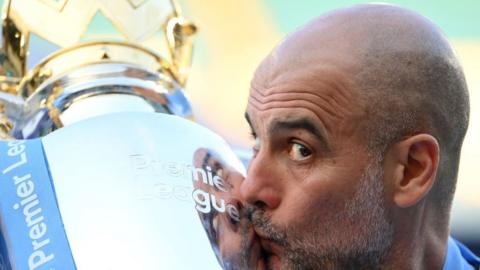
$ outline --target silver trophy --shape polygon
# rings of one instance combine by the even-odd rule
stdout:
[[[94,1],[15,0],[4,3],[3,16],[0,89],[3,116],[1,120],[1,137],[22,139],[40,137],[57,129],[83,119],[112,112],[127,111],[148,111],[173,114],[185,117],[191,117],[191,109],[183,91],[188,74],[192,52],[192,36],[196,30],[195,26],[181,17],[178,8],[173,1],[135,1],[131,0],[115,1]],[[117,27],[121,36],[108,39],[101,36],[85,37],[85,32],[93,17],[99,12],[111,20],[113,25]],[[34,44],[30,44],[33,37],[57,48],[32,68],[28,69]],[[161,55],[161,44],[168,48],[166,56]],[[163,34],[164,40],[158,41],[159,31]]]
[[[174,1],[132,0],[13,0],[4,2],[3,14],[0,83],[0,176],[0,270],[69,269],[253,269],[256,265],[255,253],[259,247],[247,222],[238,191],[245,174],[244,167],[225,141],[212,132],[194,123],[191,108],[183,89],[187,80],[192,54],[192,37],[197,28],[181,16],[179,8]],[[99,14],[108,19],[121,35],[116,37],[84,37],[88,24]],[[43,41],[45,58],[32,65],[32,52],[39,41]]]

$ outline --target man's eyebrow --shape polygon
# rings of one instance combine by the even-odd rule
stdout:
[[[253,127],[249,116],[247,112],[246,111],[244,115],[247,122],[252,130],[253,130]]]
[[[275,134],[283,132],[290,130],[304,130],[311,134],[321,143],[325,150],[329,149],[324,132],[315,126],[315,125],[310,119],[304,118],[297,118],[299,119],[285,120],[278,120],[273,123],[269,129],[270,134]]]
[[[251,126],[251,123],[250,118],[247,111],[246,113],[245,111],[244,116],[249,125]]]

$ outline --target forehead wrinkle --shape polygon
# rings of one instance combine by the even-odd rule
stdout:
[[[342,118],[332,107],[329,101],[323,97],[309,92],[303,91],[293,91],[278,93],[273,93],[267,96],[257,95],[258,91],[253,91],[251,98],[261,105],[268,104],[274,102],[286,102],[290,101],[295,102],[299,102],[303,101],[312,103],[318,106],[318,108],[322,110],[326,113],[333,118]]]
[[[264,104],[256,104],[256,99],[249,99],[248,104],[258,111],[261,112],[265,112],[270,110],[281,109],[305,109],[309,111],[315,115],[317,119],[319,119],[318,124],[322,129],[326,131],[325,136],[327,139],[328,131],[332,129],[335,123],[331,123],[331,126],[328,122],[324,121],[322,115],[315,111],[315,108],[319,108],[315,104],[307,101],[301,106],[298,105],[298,101],[287,101],[275,102]],[[254,120],[251,118],[253,125]]]
[[[267,103],[279,101],[294,101],[294,100],[310,102],[316,105],[321,110],[334,120],[337,121],[348,122],[349,118],[357,118],[362,113],[360,101],[361,99],[353,97],[355,94],[350,91],[341,84],[334,84],[338,87],[333,88],[327,85],[320,89],[308,89],[296,90],[296,87],[301,87],[294,84],[286,84],[267,89],[257,87],[256,83],[253,83],[250,92],[250,99],[255,99],[257,102],[257,107]],[[318,87],[319,83],[313,87]],[[355,100],[355,104],[351,103]],[[313,88],[311,87],[307,86],[307,88]]]
[[[342,111],[346,115],[351,111],[354,100],[357,104],[361,99],[358,96],[358,90],[356,92],[354,76],[358,71],[355,67],[341,67],[331,63],[327,63],[320,61],[315,67],[301,70],[283,70],[282,75],[278,75],[274,77],[269,78],[270,83],[265,83],[266,78],[259,82],[255,77],[251,82],[251,86],[250,90],[251,94],[255,91],[259,95],[265,97],[271,95],[288,92],[293,93],[302,93],[314,95],[320,99],[323,99],[326,103],[331,104],[335,111]]]

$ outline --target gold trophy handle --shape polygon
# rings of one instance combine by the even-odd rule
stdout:
[[[5,0],[2,21],[2,35],[0,53],[0,105],[4,105],[0,110],[0,139],[8,135],[17,134],[21,138],[46,134],[71,123],[71,118],[60,117],[75,102],[88,98],[111,94],[120,94],[125,99],[135,96],[142,97],[143,105],[157,112],[171,113],[184,117],[191,117],[191,107],[183,91],[191,64],[192,59],[193,37],[197,29],[195,25],[181,16],[179,7],[175,0],[147,0],[143,1],[121,0],[72,0],[61,2],[38,0]],[[108,40],[99,36],[92,40],[86,39],[89,26],[97,14],[110,21],[122,40]],[[37,37],[59,48],[48,54],[38,63],[29,63],[29,46],[33,46],[37,38],[30,42],[30,37]],[[120,108],[113,106],[93,111],[100,113]],[[163,30],[165,39],[159,42],[157,33]],[[119,102],[116,98],[110,98],[109,102]],[[144,16],[148,16],[145,21],[136,19]],[[162,97],[163,102],[158,102],[157,96]],[[27,63],[36,65],[27,68]],[[96,115],[92,112],[87,115]]]
[[[184,19],[181,15],[180,9],[177,3],[173,0],[171,0],[171,4],[174,10],[173,15],[165,25],[165,35],[171,57],[172,66],[172,70],[177,80],[181,86],[185,86],[188,75],[189,69],[191,65],[193,49],[193,37],[197,30],[197,27],[191,22]]]
[[[4,114],[5,108],[4,104],[0,103],[0,139],[3,140],[11,139],[12,138],[9,133],[13,127],[13,125],[6,115]]]

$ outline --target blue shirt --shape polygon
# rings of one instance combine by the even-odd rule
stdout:
[[[443,270],[476,270],[480,269],[480,258],[478,257],[466,247],[462,244],[451,237],[449,237],[448,241],[447,252],[443,268]]]

